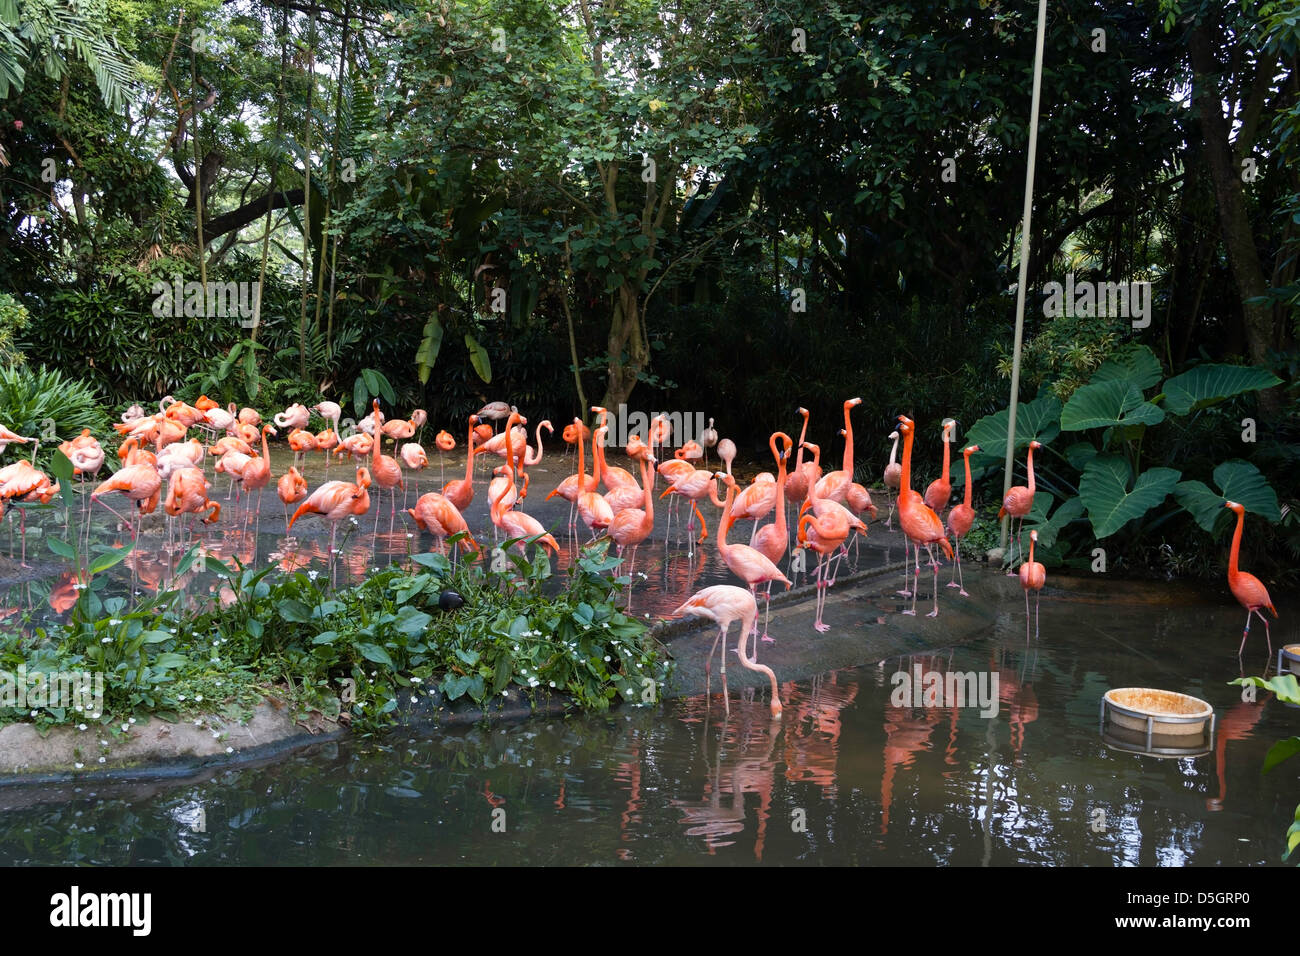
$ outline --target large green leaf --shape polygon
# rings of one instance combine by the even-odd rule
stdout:
[[[1079,483],[1080,495],[1097,539],[1106,538],[1134,519],[1138,518],[1162,503],[1178,482],[1181,472],[1170,468],[1152,468],[1140,475],[1131,491],[1127,488],[1132,478],[1132,470],[1123,455],[1097,455],[1084,469]]]
[[[1133,344],[1111,356],[1094,372],[1090,379],[1090,384],[1122,379],[1142,390],[1152,387],[1160,381],[1163,371],[1159,360],[1151,349],[1144,345]]]
[[[1041,490],[1035,493],[1034,507],[1027,518],[1029,530],[1037,530],[1039,537],[1038,544],[1044,550],[1052,548],[1060,532],[1067,524],[1083,515],[1084,507],[1082,500],[1078,497],[1070,497],[1063,501],[1049,519],[1035,514],[1038,507],[1040,498],[1050,501],[1051,497]]]
[[[1255,367],[1220,364],[1204,364],[1167,380],[1164,385],[1165,407],[1174,414],[1184,415],[1246,392],[1269,388],[1279,384],[1281,380],[1267,370]]]
[[[1060,401],[1054,395],[1046,394],[1019,406],[1017,412],[1015,445],[1017,449],[1025,447],[1032,439],[1047,444],[1059,433]],[[979,419],[967,432],[964,445],[978,444],[982,451],[972,456],[973,468],[978,460],[987,465],[990,459],[999,462],[1005,461],[1009,411],[1005,409]]]
[[[1200,481],[1179,482],[1174,491],[1179,504],[1187,510],[1202,529],[1212,533],[1217,523],[1235,519],[1224,507],[1225,501],[1230,500],[1242,504],[1246,511],[1262,516],[1272,523],[1282,520],[1276,493],[1254,464],[1238,459],[1233,459],[1220,464],[1213,473],[1214,482],[1222,493],[1216,493]]]
[[[492,374],[490,360],[486,350],[471,334],[465,333],[465,343],[470,355],[471,363],[475,371],[485,383],[490,383]]]
[[[421,342],[417,350],[415,361],[420,381],[423,385],[427,382],[440,350],[444,331],[436,310],[424,326]]]
[[[1141,390],[1127,379],[1112,379],[1087,385],[1076,390],[1062,410],[1060,421],[1062,431],[1080,431],[1092,428],[1105,428],[1120,425],[1157,424],[1165,418],[1163,410],[1144,399]]]

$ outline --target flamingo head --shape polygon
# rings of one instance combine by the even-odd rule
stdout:
[[[810,413],[809,410],[803,407],[799,407],[796,412],[805,418],[805,419],[809,417]]]
[[[262,431],[264,435],[267,434],[274,436],[277,436],[278,434],[277,430],[269,423],[263,425]]]
[[[1030,537],[1031,537],[1031,541],[1036,542],[1038,538],[1038,534],[1037,530],[1031,530]]]
[[[956,419],[946,418],[942,422],[942,439],[945,443],[952,442],[955,438],[955,430],[957,423]]]
[[[357,485],[363,488],[369,488],[372,483],[370,472],[366,467],[359,467],[357,470]]]
[[[963,450],[963,454],[967,457],[974,453],[981,451],[980,446],[976,445],[972,445],[967,447]]]
[[[552,424],[549,420],[544,420],[539,423],[539,427],[545,427],[549,434],[553,434],[554,430],[554,426]]]
[[[854,407],[862,403],[862,400],[859,396],[845,401],[844,406],[846,410]]]
[[[1041,443],[1035,440],[1030,442],[1028,447],[1032,450],[1040,450],[1043,446]]]
[[[1224,506],[1239,515],[1244,514],[1244,507],[1242,504],[1232,501],[1225,501]]]
[[[888,435],[888,439],[893,440],[897,440],[900,436],[899,431],[893,431]]]
[[[814,443],[808,442],[803,442],[802,447],[818,455],[820,451],[820,446]]]

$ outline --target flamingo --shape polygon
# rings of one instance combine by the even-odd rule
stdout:
[[[1026,611],[1026,637],[1029,638],[1028,621],[1028,596],[1031,589],[1035,592],[1034,633],[1038,635],[1038,617],[1039,593],[1045,584],[1046,572],[1044,565],[1034,560],[1034,551],[1038,533],[1036,529],[1030,532],[1031,544],[1028,560],[1022,563],[1019,569],[1019,578],[1025,593]]]
[[[100,497],[115,490],[134,502],[139,515],[151,514],[158,505],[161,487],[161,478],[155,466],[147,461],[134,464],[128,464],[94,489],[91,494],[92,505],[97,500],[131,527],[133,541],[137,534],[135,525]]]
[[[384,436],[395,442],[401,440],[411,439],[414,435],[417,427],[415,420],[394,419],[384,423],[381,430]]]
[[[663,498],[671,494],[681,496],[689,500],[692,511],[688,520],[689,540],[694,544],[702,543],[708,536],[707,527],[697,502],[707,496],[719,507],[723,507],[724,503],[718,496],[716,484],[716,473],[700,469],[694,469],[680,474],[659,497]],[[697,542],[694,538],[694,520],[699,517],[702,533]]]
[[[954,440],[953,431],[956,423],[949,419],[944,421],[942,425],[943,461],[941,475],[928,485],[924,494],[924,502],[940,517],[946,508],[951,497],[950,464],[950,444]]]
[[[846,542],[850,529],[845,513],[836,509],[829,509],[820,515],[807,513],[815,506],[817,500],[814,494],[801,508],[798,524],[798,543],[811,548],[819,554],[816,576],[816,609],[814,627],[820,632],[828,631],[830,627],[823,619],[829,572],[828,559]]]
[[[140,404],[136,403],[129,406],[127,410],[120,416],[121,423],[131,423],[137,421],[145,416],[143,407]]]
[[[757,534],[759,522],[771,512],[777,500],[776,478],[768,473],[761,473],[753,482],[738,493],[732,508],[733,520],[753,520],[750,544],[752,548],[754,539]],[[775,441],[772,440],[772,449],[779,462],[779,455],[776,454]]]
[[[900,436],[897,431],[892,431],[888,437],[893,440],[889,461],[884,469],[883,482],[886,488],[895,492],[895,500],[900,487],[901,465],[897,463],[896,458]],[[895,502],[891,500],[890,507],[890,512],[887,522],[887,530],[892,530],[892,520]]]
[[[258,491],[257,511],[260,518],[262,490],[270,483],[271,471],[267,441],[267,434],[276,434],[275,430],[269,423],[262,426],[261,430],[262,452],[261,457],[251,459],[244,467],[241,473],[241,483],[243,491],[249,494],[247,506],[252,508],[251,494],[254,490]],[[247,512],[244,520],[247,522]]]
[[[724,462],[726,472],[731,475],[732,469],[732,463],[737,453],[735,443],[729,439],[721,439],[717,445],[718,454],[720,459]]]
[[[363,466],[358,466],[355,483],[338,480],[329,481],[321,485],[298,507],[289,521],[286,530],[290,529],[300,516],[310,513],[321,514],[331,525],[330,552],[331,557],[336,553],[335,543],[338,523],[348,516],[364,516],[370,508],[369,488],[372,482],[369,471]]]
[[[288,506],[302,500],[307,494],[307,484],[305,479],[296,467],[292,467],[277,481],[277,493],[282,501],[285,511],[286,529],[289,521]]]
[[[360,432],[348,436],[340,440],[334,452],[335,457],[341,457],[345,454],[351,455],[354,460],[366,459],[370,456],[374,438],[364,432]],[[370,422],[369,416],[365,421]]]
[[[315,449],[323,452],[327,471],[330,463],[330,452],[339,445],[339,438],[336,430],[327,427],[313,435]]]
[[[1013,537],[1014,542],[1018,545],[1024,518],[1031,511],[1035,492],[1035,479],[1033,463],[1033,452],[1043,447],[1038,441],[1030,441],[1028,448],[1027,462],[1028,482],[1027,486],[1014,486],[1005,493],[1002,506],[997,516],[1000,521],[1005,516],[1010,515],[1013,524],[1018,517],[1019,523]],[[1008,569],[1007,576],[1011,576],[1015,573]],[[1008,566],[1014,566],[1014,559]]]
[[[970,455],[980,451],[980,446],[972,445],[963,449],[965,478],[965,485],[963,502],[953,507],[948,516],[947,525],[955,547],[954,576],[961,576],[960,541],[969,531],[976,516],[972,504],[972,484],[970,462]],[[964,589],[964,581],[950,580],[948,587],[957,587],[961,596],[970,596]]]
[[[1258,615],[1265,626],[1268,652],[1271,657],[1271,636],[1268,622],[1261,610],[1267,608],[1276,620],[1279,616],[1265,587],[1255,575],[1239,570],[1238,559],[1244,524],[1244,505],[1231,501],[1226,501],[1225,506],[1236,514],[1237,520],[1232,542],[1227,575],[1230,592],[1247,611],[1247,618],[1239,651],[1240,661],[1249,632],[1252,614]]]
[[[813,461],[804,465],[810,476],[808,497],[800,512],[811,510],[819,519],[832,512],[841,515],[851,531],[855,531],[861,534],[867,534],[867,525],[858,517],[850,511],[846,505],[818,496],[819,482],[811,480],[813,474],[820,471],[820,449],[818,445],[808,442],[805,446],[813,452]],[[825,587],[829,588],[835,584],[834,572],[836,565],[833,561],[827,568],[825,576]],[[836,554],[834,560],[838,561],[842,554]]]
[[[12,500],[48,503],[59,493],[60,487],[57,482],[52,482],[48,476],[25,460],[20,461],[0,469],[0,512],[3,508],[3,502]],[[25,560],[25,510],[20,510],[22,548],[20,561],[21,567],[28,567]]]
[[[310,419],[310,413],[306,406],[299,403],[292,403],[284,412],[274,415],[274,423],[277,428],[291,430],[306,429]],[[250,409],[246,409],[240,412],[240,422],[255,427],[260,423],[260,415]],[[245,417],[244,411],[252,412],[251,416]],[[252,420],[255,415],[257,420]]]
[[[294,461],[295,466],[301,465],[305,466],[305,457],[307,452],[317,450],[316,435],[302,427],[297,427],[288,434],[288,443],[295,454]],[[281,416],[277,415],[277,422]]]
[[[580,495],[588,491],[595,491],[598,486],[598,477],[594,474],[590,476],[585,474],[585,440],[586,436],[582,430],[576,430],[576,439],[578,447],[579,469],[577,473],[567,477],[547,496],[547,500],[558,495],[569,501],[571,505],[569,520],[569,527],[575,526],[574,509]],[[576,429],[582,425],[581,420],[575,416],[572,427]],[[593,451],[593,463],[595,458]]]
[[[442,494],[428,493],[419,497],[414,507],[406,510],[419,527],[434,536],[440,553],[446,554],[446,539],[458,533],[464,533],[466,545],[476,552],[480,551],[480,547],[471,534],[464,518],[454,504]]]
[[[898,504],[900,523],[907,538],[913,543],[916,563],[915,576],[912,592],[912,608],[902,613],[915,616],[916,595],[919,590],[919,546],[924,543],[927,548],[934,574],[933,609],[927,616],[938,617],[937,596],[937,581],[938,565],[933,554],[932,545],[938,543],[949,558],[953,558],[953,550],[948,538],[943,533],[943,526],[938,517],[925,503],[920,494],[911,490],[910,482],[912,446],[914,437],[914,423],[905,416],[899,415],[899,430],[903,436],[904,449],[900,481],[901,489]]]
[[[238,412],[237,419],[240,424],[256,428],[261,424],[261,414],[251,407],[243,407]],[[278,427],[289,427],[289,424],[281,424],[277,422]],[[294,427],[305,427],[306,421],[304,418],[303,424]],[[293,411],[292,406],[290,411]]]
[[[773,561],[761,552],[750,546],[739,544],[732,545],[727,543],[727,534],[735,519],[733,510],[737,489],[734,476],[718,471],[714,478],[721,479],[728,488],[719,526],[716,543],[720,556],[731,571],[744,581],[755,595],[758,584],[769,583],[769,605],[770,603],[770,581],[782,581],[789,590],[791,582],[779,569]],[[765,613],[763,639],[771,643],[766,631],[767,617]],[[755,617],[753,634],[757,638],[757,621]],[[755,640],[753,658],[757,657],[757,640]]]
[[[529,482],[529,478],[526,469],[540,464],[543,457],[543,449],[540,431],[544,428],[552,435],[555,428],[549,420],[541,420],[535,429],[536,450],[531,449],[525,441],[522,450],[519,469],[522,477],[522,487],[520,491],[520,499],[526,498]]]
[[[634,487],[640,490],[635,477],[627,470],[617,466],[610,466],[605,462],[604,441],[593,443],[593,457],[599,457],[599,473],[607,491],[611,491],[620,486]],[[608,433],[607,421],[608,413],[607,409],[597,406],[592,406],[591,411],[597,413],[600,417],[599,425]],[[662,445],[663,441],[655,441],[656,431],[652,425],[651,431],[650,450],[652,454],[656,447]],[[663,436],[667,434],[661,431],[659,435]]]
[[[785,492],[789,477],[787,473],[787,464],[793,445],[792,439],[783,432],[775,432],[770,437],[769,444],[778,464],[778,471],[775,482],[776,487],[775,518],[773,522],[759,529],[751,542],[752,546],[775,564],[779,562],[788,549],[789,538],[785,510]],[[784,448],[778,453],[777,446],[777,439],[782,439]]]
[[[502,401],[496,401],[484,405],[476,414],[478,419],[498,422],[507,418],[513,412],[517,412],[517,408]]]
[[[555,556],[559,554],[558,542],[536,519],[525,513],[504,507],[502,502],[506,495],[515,491],[513,473],[509,465],[499,466],[498,471],[505,471],[510,477],[509,484],[496,499],[490,501],[490,517],[494,524],[505,533],[507,540],[518,539],[517,546],[522,553],[524,549],[524,539],[532,540],[545,549],[549,549]]]
[[[206,479],[201,468],[191,465],[178,468],[172,472],[163,504],[165,513],[173,517],[188,513],[204,516],[200,519],[206,524],[213,524],[220,518],[221,504],[208,498],[209,483]]]
[[[806,499],[810,482],[810,474],[805,470],[803,457],[810,412],[805,408],[801,407],[796,410],[804,419],[797,447],[796,461],[794,468],[787,477],[785,489],[786,500],[797,507]]]
[[[394,458],[381,454],[381,440],[377,434],[372,445],[372,459],[370,467],[373,480],[379,487],[390,491],[390,520],[395,517],[395,488],[401,487],[405,490],[400,466]],[[373,410],[372,415],[378,433],[383,421],[377,399],[372,399]],[[375,534],[377,532],[380,511],[376,508]]]
[[[468,450],[465,479],[451,481],[443,487],[442,494],[462,512],[468,508],[474,497],[473,486],[473,474],[474,450],[478,420],[476,416],[470,415],[468,422]]]
[[[456,444],[453,436],[445,430],[440,430],[435,438],[435,445],[439,453],[440,473],[440,484],[445,483],[443,453],[454,450]]]
[[[661,413],[653,417],[650,424],[648,439],[652,454],[656,448],[662,449],[670,440],[672,431],[671,425]],[[605,424],[606,413],[603,408],[599,410],[601,417],[601,424]],[[593,407],[592,411],[597,411],[597,407]]]
[[[607,426],[600,426],[593,434],[593,454],[596,472],[592,490],[584,491],[577,496],[576,505],[579,517],[591,530],[593,541],[599,531],[607,529],[614,516],[611,508],[602,495],[594,489],[595,483],[599,481],[601,469],[601,459],[596,450],[604,440],[608,432]]]
[[[707,450],[716,446],[719,439],[718,433],[714,427],[714,418],[710,417],[708,420],[708,426],[701,432],[700,439],[700,443],[703,447],[704,451],[704,459],[705,465],[707,468]]]
[[[570,450],[576,453],[579,436],[585,441],[590,439],[590,431],[589,427],[582,423],[580,419],[575,418],[574,423],[566,426],[562,432],[562,439],[570,446]]]
[[[843,403],[845,445],[841,469],[829,472],[816,482],[817,487],[816,492],[818,498],[834,501],[843,505],[849,484],[854,480],[853,440],[850,416],[851,409],[862,403],[862,398],[852,398]]]
[[[629,568],[629,575],[634,570],[637,547],[652,534],[654,521],[653,500],[650,481],[650,471],[656,460],[648,454],[640,460],[643,490],[643,507],[639,509],[635,508],[627,508],[616,513],[609,526],[608,533],[618,546],[618,557],[622,558],[625,548],[631,546],[632,556]]]
[[[781,719],[782,709],[776,677],[770,668],[753,662],[745,653],[748,634],[755,624],[757,613],[756,599],[748,590],[732,585],[715,585],[697,592],[671,613],[673,617],[685,615],[706,618],[719,625],[719,633],[712,646],[705,664],[706,676],[706,698],[709,694],[709,681],[712,658],[719,642],[723,643],[722,672],[725,711],[729,716],[729,696],[726,684],[726,634],[732,622],[741,621],[737,651],[744,667],[767,675],[771,683],[770,711],[773,719]]]
[[[156,464],[163,479],[168,480],[174,470],[184,467],[195,467],[202,468],[205,455],[205,449],[202,443],[195,438],[185,442],[168,445],[156,458]]]
[[[427,454],[420,444],[413,442],[407,442],[402,445],[399,454],[403,464],[407,470],[418,473],[428,466]],[[419,497],[418,486],[418,478],[414,479],[417,501]],[[404,506],[406,499],[404,493]]]

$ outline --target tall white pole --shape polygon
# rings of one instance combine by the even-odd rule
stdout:
[[[1039,0],[1029,133],[1028,154],[1022,221],[1012,370],[1004,483],[1004,496],[1011,486],[1013,478],[1013,464],[1024,317],[1029,263],[1033,190],[1035,170],[1047,4],[1047,0]],[[1004,553],[1007,546],[1009,515],[1002,520],[1000,542]]]

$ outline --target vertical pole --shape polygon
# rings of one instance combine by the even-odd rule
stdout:
[[[1030,246],[1032,204],[1038,130],[1047,0],[1039,0],[1029,134],[1028,155],[1022,222],[1012,371],[1004,481],[1004,496],[1011,486],[1013,478],[1013,464],[1024,317]],[[1000,544],[1004,551],[1007,545],[1009,516],[1005,516],[1001,526]]]

